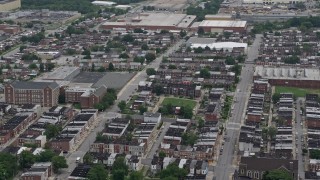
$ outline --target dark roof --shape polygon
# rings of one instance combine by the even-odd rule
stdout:
[[[79,164],[72,172],[70,175],[70,176],[77,177],[81,177],[86,178],[88,173],[91,168],[91,166],[87,165]]]
[[[281,167],[284,167],[289,170],[291,169],[290,167],[290,163],[292,163],[293,172],[298,170],[298,162],[297,160],[281,159],[265,158],[247,157],[242,157],[240,163],[241,164],[246,165],[248,170],[269,171],[267,170],[270,170],[277,169]]]
[[[47,87],[50,87],[52,89],[58,88],[60,86],[55,82],[37,82],[27,81],[29,82],[23,81],[14,81],[14,82],[10,84],[16,89],[43,89]]]
[[[104,86],[102,86],[97,89],[96,90],[94,93],[96,96],[102,96],[107,92],[107,88]]]

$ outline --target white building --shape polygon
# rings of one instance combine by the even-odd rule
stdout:
[[[145,112],[144,115],[144,122],[153,123],[159,123],[161,120],[161,113],[157,113]]]

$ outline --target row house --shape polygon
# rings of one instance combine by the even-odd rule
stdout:
[[[145,152],[146,154],[147,144],[145,143],[139,143],[137,139],[133,139],[130,141],[128,141],[124,138],[119,138],[121,139],[117,139],[111,140],[112,139],[97,140],[92,144],[90,148],[90,152],[109,153],[129,154],[139,156],[144,156]]]
[[[133,134],[133,138],[137,139],[139,143],[145,143],[147,146],[147,148],[153,147],[152,146],[157,136],[157,123],[140,123],[136,128]]]
[[[51,148],[55,150],[66,151],[66,152],[71,150],[74,146],[78,144],[79,142],[85,135],[90,129],[94,122],[96,118],[96,116],[95,112],[91,113],[81,113],[75,116],[64,128],[60,134],[49,142]]]
[[[116,139],[122,137],[126,131],[131,121],[132,120],[121,118],[115,118],[112,122],[108,124],[102,132],[102,135],[108,137],[106,138]]]
[[[20,179],[23,180],[46,180],[50,178],[53,174],[53,167],[51,162],[42,162],[40,163],[36,163],[32,165],[30,169],[29,169],[21,175]]]
[[[18,114],[13,117],[7,121],[4,125],[0,126],[0,134],[1,132],[0,139],[0,143],[3,144],[7,143],[9,140],[13,138],[19,134],[31,124],[34,119],[32,113],[25,113],[21,114]]]

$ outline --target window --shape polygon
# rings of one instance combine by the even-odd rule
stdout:
[[[257,171],[255,172],[254,173],[254,178],[260,179],[259,178],[259,172]]]
[[[252,178],[252,173],[249,169],[249,171],[247,171],[247,176],[251,178]]]
[[[244,169],[241,169],[240,172],[242,176],[244,173]]]

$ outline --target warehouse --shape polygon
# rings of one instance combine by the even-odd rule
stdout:
[[[268,79],[269,83],[274,86],[287,86],[291,87],[310,88],[314,89],[316,88],[320,88],[320,70],[317,68],[305,68],[285,66],[284,67],[266,66],[262,66],[260,65],[255,67],[254,75],[254,79]]]
[[[117,4],[115,2],[107,1],[93,1],[92,4],[100,6],[112,6]]]
[[[247,27],[247,22],[245,21],[229,20],[231,21],[223,20],[204,20],[199,24],[198,28],[204,28],[202,29],[206,32],[221,32],[226,31],[241,32],[245,32]]]
[[[196,17],[197,16],[182,14],[176,14],[154,13],[142,13],[138,15],[138,16],[131,19],[125,19],[119,20],[116,22],[106,22],[100,26],[102,29],[111,30],[121,29],[122,30],[132,30],[138,28],[144,29],[147,30],[153,30],[157,31],[164,30],[177,30],[186,29],[190,27],[190,26],[194,21]]]
[[[232,52],[235,48],[239,49],[243,49],[243,52],[246,53],[247,53],[247,43],[228,42],[214,42],[212,43],[193,43],[189,46],[192,48],[196,48],[200,47],[204,49],[204,48],[209,47],[212,51],[213,49],[218,50],[222,50],[228,52]]]

